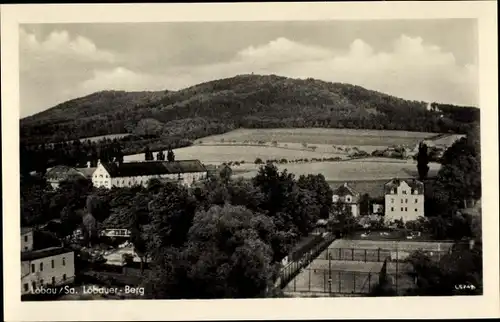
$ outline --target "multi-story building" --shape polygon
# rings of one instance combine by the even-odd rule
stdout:
[[[98,163],[98,167],[93,174],[92,179],[93,185],[97,187],[103,187],[107,188],[118,187],[130,187],[136,185],[141,185],[146,186],[150,179],[166,179],[173,180],[187,186],[191,186],[195,182],[206,178],[207,174],[207,170],[199,160],[182,160],[178,161],[160,161],[128,162],[122,163],[108,162]]]
[[[33,230],[28,228],[22,228],[21,233],[21,295],[32,294],[40,287],[59,286],[73,282],[75,275],[74,253],[72,250],[62,247],[51,247],[38,250],[34,249],[34,237]]]
[[[412,179],[405,180],[397,179],[392,179],[384,185],[385,193],[385,214],[386,220],[397,220],[401,219],[404,221],[416,220],[420,216],[424,217],[424,184],[418,180]]]
[[[346,183],[345,183],[333,191],[332,203],[340,205],[344,209],[349,208],[353,216],[355,217],[359,216],[360,202],[360,194]]]

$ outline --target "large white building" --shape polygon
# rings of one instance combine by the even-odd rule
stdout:
[[[21,228],[21,295],[32,294],[38,289],[42,287],[59,286],[72,283],[75,277],[74,252],[63,247],[53,247],[37,250],[34,249],[33,236],[33,230],[28,228]]]
[[[104,187],[109,189],[113,187],[129,187],[137,185],[141,185],[146,186],[150,179],[166,179],[175,181],[187,186],[191,186],[195,182],[206,178],[207,174],[207,170],[199,160],[182,160],[178,161],[155,161],[133,162],[117,163],[113,162],[99,163],[97,168],[94,172],[92,178],[92,182],[95,187]]]
[[[420,216],[424,217],[424,184],[418,180],[412,179],[407,180],[393,179],[384,185],[385,194],[385,214],[386,220],[397,220],[402,219],[404,222],[412,220],[416,220]]]
[[[333,191],[332,203],[336,204],[340,204],[342,208],[350,208],[352,215],[355,217],[359,216],[360,206],[360,194],[346,183],[345,183]]]

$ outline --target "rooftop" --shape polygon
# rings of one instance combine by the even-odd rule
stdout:
[[[424,183],[415,179],[401,179],[395,178],[393,179],[392,179],[384,185],[386,194],[390,193],[392,189],[396,188],[400,186],[402,182],[406,182],[411,189],[413,189],[417,190],[419,194],[422,194],[424,189]]]
[[[360,195],[360,194],[346,183],[345,183],[333,191],[333,194],[336,195],[340,196],[351,195],[355,197]]]
[[[54,167],[47,171],[46,175],[45,175],[48,180],[65,180],[73,178],[85,177],[85,174],[73,167],[63,165],[59,165]]]
[[[23,235],[32,231],[33,231],[33,228],[31,227],[21,227],[21,235]]]
[[[26,252],[22,252],[21,255],[21,261],[30,261],[38,259],[43,258],[54,256],[67,253],[73,252],[73,250],[67,248],[61,247],[51,247],[49,248],[48,248]]]
[[[143,176],[167,174],[175,174],[199,172],[205,172],[207,171],[204,165],[198,160],[182,160],[178,161],[174,161],[170,162],[166,161],[155,161],[133,162],[127,162],[119,164],[113,163],[102,163],[103,166],[110,175],[112,177],[128,177]]]

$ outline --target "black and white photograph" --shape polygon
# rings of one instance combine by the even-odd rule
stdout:
[[[4,168],[4,203],[14,203],[19,216],[4,212],[4,231],[10,229],[5,216],[17,225],[19,246],[10,259],[21,272],[20,284],[16,272],[7,277],[18,285],[18,302],[45,305],[91,300],[106,304],[137,300],[187,300],[252,299],[309,301],[384,298],[454,297],[472,299],[499,293],[485,282],[486,257],[483,248],[486,225],[498,223],[498,202],[498,186],[485,186],[485,177],[494,182],[499,170],[483,163],[498,160],[497,130],[484,128],[497,114],[496,107],[481,94],[480,41],[481,20],[476,17],[431,17],[370,19],[367,12],[364,19],[321,18],[315,19],[211,19],[159,21],[69,20],[35,21],[21,20],[8,33],[17,48],[9,48],[17,65],[15,101],[19,108],[2,103],[2,109],[13,109],[9,121],[20,131],[6,133],[5,122],[2,136],[17,137],[8,145],[17,165]],[[488,231],[490,239],[498,239],[498,227]],[[473,2],[470,12],[480,12],[479,2]],[[2,84],[5,63],[2,43]],[[183,4],[188,11],[200,4]],[[7,189],[20,194],[5,197]]]

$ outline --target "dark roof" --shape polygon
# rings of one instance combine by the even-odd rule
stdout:
[[[86,168],[77,168],[78,171],[82,173],[85,177],[90,178],[91,178],[96,169],[95,167],[88,167]]]
[[[67,253],[74,252],[71,249],[62,247],[49,247],[51,248],[47,248],[39,250],[24,252],[21,253],[21,260],[24,261],[30,261],[51,256],[54,256]]]
[[[334,196],[335,195],[342,196],[350,195],[354,197],[355,197],[359,196],[359,192],[358,192],[352,188],[346,183],[345,183],[333,191]]]
[[[23,235],[29,232],[33,231],[33,228],[29,227],[21,227],[21,235]]]
[[[110,175],[112,177],[127,177],[144,176],[168,174],[176,174],[198,172],[205,172],[207,171],[203,164],[198,160],[183,160],[179,161],[170,162],[166,161],[155,161],[133,162],[128,162],[120,164],[114,163],[102,163],[103,166]]]
[[[82,177],[85,177],[85,174],[73,167],[71,167],[63,165],[59,165],[54,167],[47,171],[46,175],[45,175],[48,180],[55,180],[60,181],[65,180]]]
[[[385,193],[388,194],[390,193],[392,189],[399,187],[399,186],[402,182],[406,182],[411,189],[417,189],[421,195],[422,192],[423,194],[424,186],[423,182],[419,181],[415,179],[400,179],[394,178],[396,179],[392,179],[384,185],[385,189]]]

